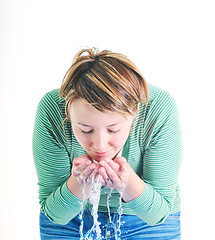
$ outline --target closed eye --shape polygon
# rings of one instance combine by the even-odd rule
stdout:
[[[114,134],[118,133],[120,129],[115,131],[113,130],[108,130],[109,133]],[[81,130],[81,132],[85,134],[89,134],[93,132],[93,130],[87,131],[85,131]]]
[[[81,132],[85,134],[89,134],[93,132],[93,130],[87,131],[85,131],[81,130]]]
[[[108,132],[114,134],[118,133],[120,129],[119,129],[115,131],[111,130],[108,130]]]

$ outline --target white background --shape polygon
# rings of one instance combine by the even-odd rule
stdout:
[[[39,227],[38,220],[39,212],[37,178],[35,171],[31,147],[32,134],[36,109],[39,100],[48,91],[60,87],[64,74],[69,67],[76,52],[84,47],[97,47],[101,50],[106,49],[123,53],[136,63],[148,82],[152,83],[170,92],[176,100],[179,109],[184,145],[183,159],[180,176],[182,203],[182,240],[199,239],[214,239],[215,211],[214,177],[215,143],[214,139],[215,131],[214,97],[215,65],[215,9],[213,1],[189,1],[159,0],[151,1],[93,0],[87,1],[57,0],[0,0],[0,7],[0,149],[0,240],[39,240]]]

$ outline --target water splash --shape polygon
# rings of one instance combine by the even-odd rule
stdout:
[[[99,180],[99,178],[96,179],[98,180],[93,179],[92,189],[91,192],[89,201],[93,206],[91,214],[92,214],[94,221],[94,223],[92,227],[93,231],[96,231],[97,237],[97,239],[100,239],[101,237],[101,231],[100,226],[99,228],[100,222],[98,220],[98,209],[100,197],[101,183]]]
[[[121,227],[123,223],[122,221],[121,223],[121,218],[123,213],[122,202],[122,196],[124,192],[125,186],[124,187],[123,186],[119,192],[120,193],[119,202],[119,206],[117,210],[117,212],[119,216],[119,218],[117,222],[118,222],[117,232],[120,237],[121,233]],[[118,238],[119,240],[121,239],[119,238]]]
[[[81,211],[79,215],[79,218],[81,222],[79,230],[80,232],[80,239],[83,240],[92,240],[94,239],[99,240],[104,239],[101,235],[100,223],[98,220],[98,209],[100,198],[101,187],[101,183],[98,178],[93,178],[92,180],[92,184],[90,196],[89,201],[92,205],[91,216],[92,214],[93,220],[93,225],[89,231],[85,234],[85,237],[83,234],[83,228],[84,224],[83,217],[84,207],[85,209],[84,203],[86,199],[86,193],[85,195],[86,188],[86,184],[84,184],[84,186],[82,190],[83,196],[83,200],[81,203]],[[122,202],[122,197],[125,187],[124,189],[124,185],[119,192],[120,196],[119,197],[119,206],[117,210],[118,215],[119,217],[116,224],[112,221],[111,217],[110,204],[110,199],[112,195],[112,189],[110,192],[107,197],[107,206],[109,221],[110,226],[114,229],[115,234],[115,238],[116,240],[120,240],[121,230],[122,229],[120,229],[124,222],[120,221],[123,213]]]
[[[84,223],[83,219],[84,207],[85,206],[84,203],[86,199],[86,192],[85,194],[86,188],[86,183],[85,181],[82,189],[83,199],[80,203],[81,209],[80,207],[80,211],[79,218],[81,223],[79,228],[80,236],[80,240],[83,240],[83,229]]]
[[[112,195],[113,188],[112,190],[111,188],[111,190],[107,197],[107,206],[109,219],[109,223],[112,223],[110,212],[110,198]]]
[[[93,225],[90,230],[89,230],[85,236],[85,239],[87,240],[91,240],[95,239],[99,240],[102,239],[101,234],[101,230],[99,225],[101,224],[98,220],[98,209],[100,197],[101,183],[99,180],[99,178],[93,178],[92,181],[92,186],[89,201],[92,205],[93,206],[91,212],[91,214],[93,218]],[[93,238],[94,235],[96,235],[96,238]]]
[[[115,222],[112,222],[110,211],[110,197],[111,199],[113,189],[111,189],[111,190],[107,197],[107,205],[109,220],[109,222],[108,227],[109,225],[113,228],[114,228],[115,235],[115,239],[118,239],[117,234],[117,229],[115,224],[113,223]]]

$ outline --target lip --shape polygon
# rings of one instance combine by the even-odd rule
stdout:
[[[108,152],[95,152],[95,156],[96,155],[100,157],[104,157],[107,153]]]

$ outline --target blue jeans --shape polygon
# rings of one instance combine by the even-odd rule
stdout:
[[[123,240],[126,239],[131,240],[136,239],[147,240],[151,239],[156,240],[165,240],[170,239],[179,240],[181,239],[180,226],[180,212],[171,215],[161,224],[153,226],[150,226],[138,217],[134,215],[121,215],[121,223],[120,232],[116,229],[119,222],[119,217],[118,213],[111,213],[111,221],[110,223],[108,213],[98,212],[98,221],[100,222],[101,235],[102,237],[98,239],[105,239],[112,240],[119,239]],[[72,240],[80,240],[80,236],[79,229],[81,222],[78,215],[74,218],[66,225],[61,225],[53,223],[41,212],[40,215],[40,232],[41,240],[53,240],[57,239]],[[97,236],[95,232],[91,232],[91,236],[86,237],[86,233],[90,230],[93,224],[93,218],[90,210],[85,210],[83,216],[84,223],[83,230],[83,239],[97,239],[96,236]]]

